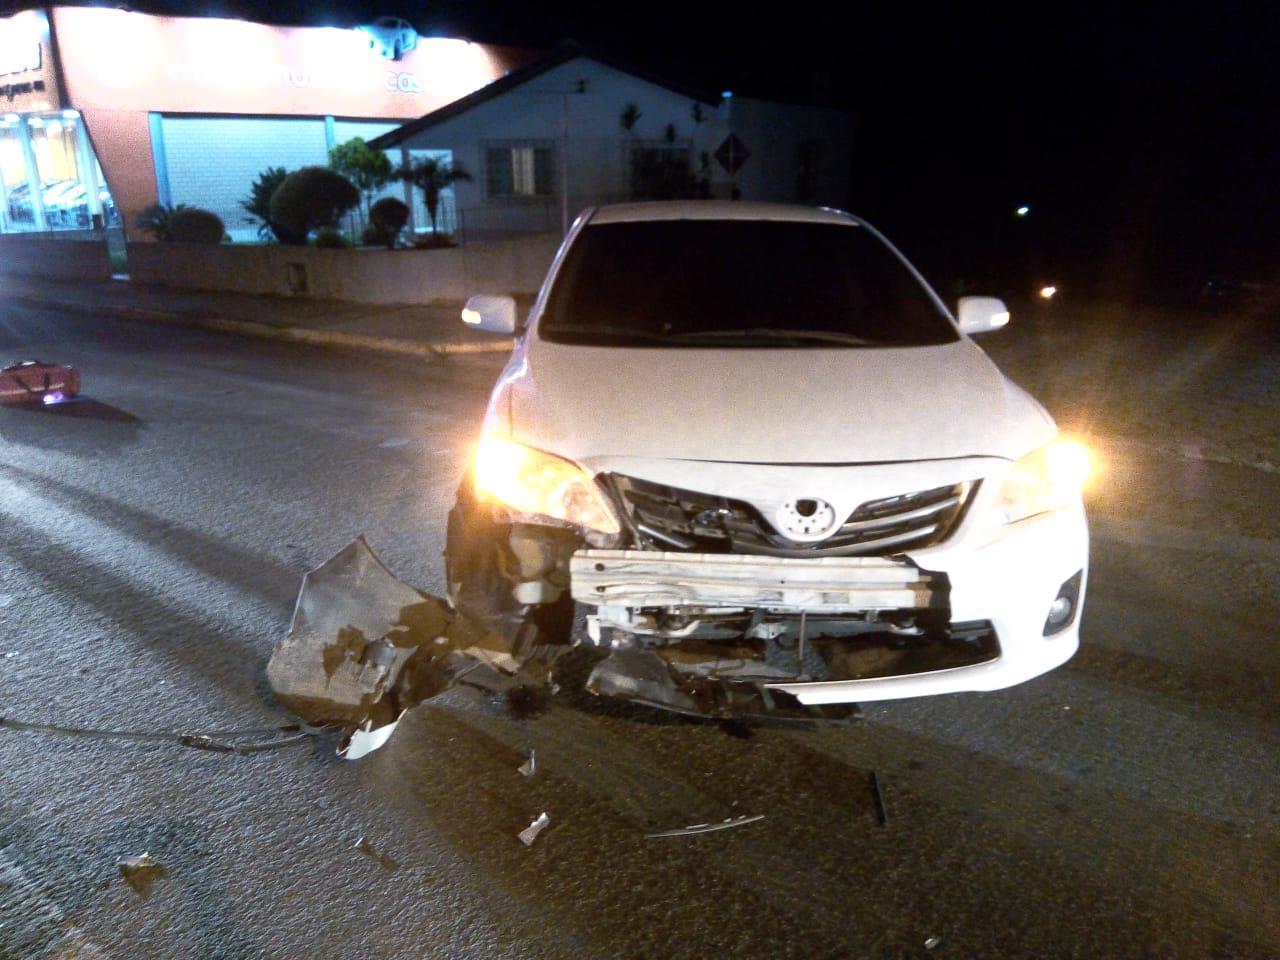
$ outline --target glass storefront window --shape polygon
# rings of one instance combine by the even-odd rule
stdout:
[[[82,230],[119,224],[119,217],[85,133],[79,113],[71,110],[53,113],[0,116],[0,177],[3,181],[0,215],[0,226],[6,232],[26,232],[40,230]]]

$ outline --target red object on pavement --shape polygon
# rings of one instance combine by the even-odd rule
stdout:
[[[38,403],[75,396],[80,391],[80,377],[78,371],[70,366],[46,363],[35,360],[28,360],[9,365],[0,370],[0,404],[27,404]]]

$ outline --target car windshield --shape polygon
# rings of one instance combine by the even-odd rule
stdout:
[[[855,225],[795,221],[665,220],[600,224],[586,227],[575,241],[557,277],[537,332],[542,339],[561,343],[680,347],[770,347],[854,348],[942,344],[958,339],[952,324],[904,263],[873,232]]]

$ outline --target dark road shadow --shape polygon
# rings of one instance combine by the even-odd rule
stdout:
[[[52,416],[138,424],[142,422],[138,417],[118,407],[87,397],[78,397],[47,405],[24,405],[16,409],[42,413]]]
[[[73,454],[89,454],[98,453],[134,443],[145,422],[133,414],[112,405],[86,397],[79,397],[48,405],[38,404],[8,405],[0,408],[0,439],[29,446],[53,449]]]

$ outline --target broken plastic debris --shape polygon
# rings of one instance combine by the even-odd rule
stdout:
[[[381,747],[386,743],[407,711],[402,711],[393,721],[376,728],[371,728],[371,721],[367,721],[364,726],[353,731],[345,740],[345,744],[339,747],[338,754],[348,760],[356,760]]]
[[[535,751],[531,749],[528,759],[517,768],[519,773],[526,777],[532,777],[536,772],[536,756]]]
[[[162,864],[154,858],[147,851],[141,855],[131,858],[122,859],[117,862],[117,867],[125,880],[135,892],[144,894],[148,892],[153,881],[157,878],[164,875],[165,870]]]
[[[361,537],[304,577],[289,632],[278,643],[267,666],[268,679],[279,700],[310,724],[331,724],[346,731],[339,754],[353,761],[386,744],[404,712],[450,688],[465,676],[468,684],[499,689],[510,680],[502,673],[520,666],[500,637],[479,627],[470,618],[456,614],[443,599],[419,592],[390,573]]]
[[[550,818],[546,812],[542,812],[527,827],[518,834],[519,839],[525,846],[531,846],[537,837],[550,823]]]
[[[940,944],[941,938],[934,936],[925,939],[924,945],[927,950],[932,950]]]
[[[646,838],[656,838],[686,836],[718,831],[728,829],[760,821],[766,817],[763,813],[732,818],[726,818],[723,822],[697,824],[679,828],[646,834]]]
[[[361,836],[353,846],[354,849],[376,861],[386,869],[397,870],[400,864],[393,858],[378,851],[366,837]]]

